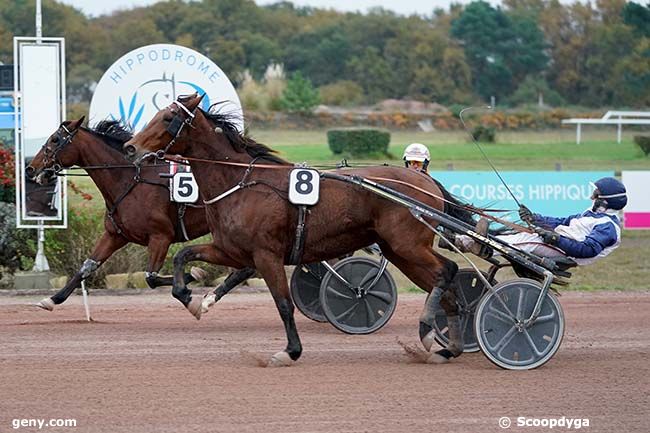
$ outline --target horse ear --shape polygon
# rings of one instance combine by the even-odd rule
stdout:
[[[75,121],[72,121],[70,127],[75,130],[82,126],[85,119],[85,115],[81,115],[83,116],[79,119]]]
[[[186,106],[190,111],[194,111],[200,104],[205,95],[205,93],[198,95],[198,91],[190,100]]]

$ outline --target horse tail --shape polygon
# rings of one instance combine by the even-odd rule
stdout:
[[[465,202],[454,196],[437,180],[433,178],[433,180],[441,191],[445,200],[444,207],[444,212],[448,215],[473,226],[477,223],[474,217],[473,209],[480,210],[469,203]]]
[[[466,202],[451,194],[440,182],[433,178],[434,181],[441,191],[445,200],[446,200],[444,210],[445,213],[472,226],[476,226],[475,214],[489,211],[490,209],[477,207],[470,203]],[[509,229],[504,226],[494,228],[490,228],[488,231],[489,234],[494,236],[509,233]]]

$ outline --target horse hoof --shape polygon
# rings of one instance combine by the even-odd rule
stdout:
[[[208,274],[207,271],[203,270],[202,268],[193,266],[190,270],[190,275],[197,281],[201,281],[207,278]]]
[[[37,303],[36,306],[44,310],[51,311],[53,311],[55,305],[51,298],[44,298],[44,299]]]
[[[198,297],[194,296],[191,300],[187,305],[186,307],[191,314],[198,320],[200,320],[202,312],[202,301],[203,300]]]
[[[429,364],[444,364],[449,363],[449,359],[443,356],[436,353],[433,353],[427,358],[426,363]]]
[[[430,352],[434,342],[435,342],[435,332],[436,331],[432,330],[424,336],[421,340],[422,343],[424,347],[427,352]]]
[[[268,365],[270,367],[285,367],[293,365],[294,362],[290,357],[288,353],[284,351],[282,351],[273,355]]]
[[[201,307],[201,311],[203,314],[208,312],[210,307],[216,303],[216,296],[214,293],[210,293],[205,295],[202,301]]]
[[[449,363],[453,355],[451,352],[446,349],[443,349],[436,352],[432,353],[426,361],[429,364],[444,364]]]

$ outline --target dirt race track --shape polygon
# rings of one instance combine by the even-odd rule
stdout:
[[[525,372],[504,371],[494,366],[480,353],[467,354],[449,365],[429,365],[412,361],[398,343],[417,344],[417,320],[424,296],[402,294],[396,314],[386,328],[370,336],[347,336],[327,324],[314,323],[300,315],[297,320],[304,348],[303,358],[293,368],[263,368],[258,361],[285,347],[284,330],[269,294],[230,295],[198,322],[168,295],[92,296],[93,323],[85,322],[80,296],[75,296],[56,312],[48,313],[26,305],[37,298],[0,297],[0,432],[40,430],[33,428],[12,429],[12,419],[76,419],[77,427],[43,428],[42,432],[194,432],[468,432],[503,431],[498,424],[499,417],[511,417],[510,431],[567,431],[563,428],[516,427],[517,417],[590,419],[580,430],[590,432],[650,432],[650,292],[609,292],[583,293],[567,292],[560,298],[568,321],[563,344],[556,356],[542,368]]]

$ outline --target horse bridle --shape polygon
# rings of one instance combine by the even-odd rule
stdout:
[[[44,168],[43,171],[52,171],[56,176],[63,168],[61,164],[58,160],[58,152],[71,142],[78,130],[78,129],[71,131],[62,123],[55,133],[55,134],[51,141],[55,144],[54,149],[50,149],[47,142],[43,145],[44,153],[44,165],[52,164],[52,166]],[[64,137],[62,130],[68,135]]]
[[[192,112],[179,101],[173,101],[172,104],[174,104],[187,114],[187,118],[183,119],[180,112],[176,112],[174,117],[170,122],[166,129],[168,133],[172,136],[172,140],[168,143],[166,147],[155,152],[156,158],[162,159],[171,147],[175,144],[177,139],[185,126],[192,127],[192,123],[195,117],[196,107]],[[170,107],[170,111],[174,112]]]

